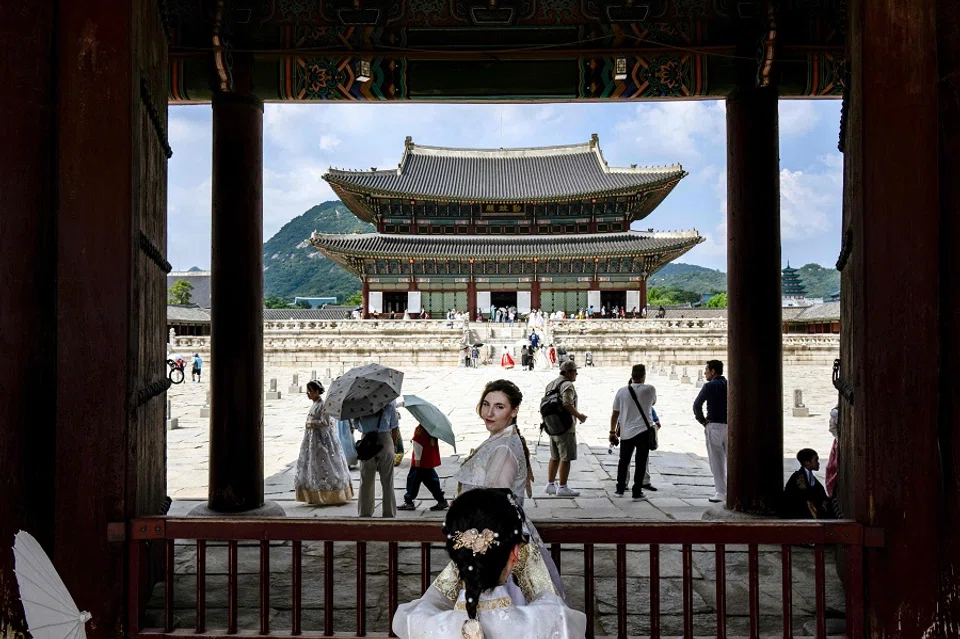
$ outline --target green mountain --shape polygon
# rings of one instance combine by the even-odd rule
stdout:
[[[285,225],[264,244],[264,297],[278,296],[292,302],[294,296],[336,296],[340,302],[361,289],[359,279],[324,257],[306,241],[314,230],[325,233],[375,232],[374,226],[359,220],[339,201],[328,201],[313,207]],[[670,263],[650,277],[649,286],[661,289],[674,289],[695,293],[726,292],[726,274],[722,271],[681,263]],[[797,269],[799,277],[806,289],[808,297],[827,297],[840,288],[840,273],[836,270],[811,263]]]
[[[726,292],[726,274],[722,271],[681,263],[671,263],[655,273],[649,280],[649,287],[671,288],[698,293]],[[807,297],[828,297],[840,288],[840,272],[833,268],[827,268],[811,262],[797,269],[797,274],[806,290]]]
[[[278,296],[292,302],[294,296],[336,296],[339,303],[360,289],[360,280],[322,255],[306,241],[314,230],[324,233],[350,233],[375,231],[374,226],[359,220],[339,201],[329,201],[315,206],[286,224],[264,244],[263,254],[264,264],[264,297]]]

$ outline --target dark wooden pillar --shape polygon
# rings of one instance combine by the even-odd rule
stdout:
[[[0,135],[5,151],[0,157],[0,207],[4,211],[0,239],[0,273],[4,273],[4,284],[0,289],[0,422],[3,431],[0,437],[0,539],[4,548],[0,555],[0,625],[11,638],[26,636],[10,545],[19,529],[31,532],[52,555],[55,501],[54,483],[56,428],[56,343],[56,190],[54,181],[56,142],[55,132],[56,2],[39,0],[28,4],[10,3],[0,9],[0,84],[8,89],[0,93]]]
[[[640,282],[639,307],[637,311],[642,317],[643,311],[647,305],[647,279],[646,275],[643,275]]]
[[[536,272],[533,277],[531,288],[531,310],[537,309],[538,310],[541,308],[540,303],[540,284],[538,276],[537,277]]]
[[[213,102],[212,229],[211,388],[210,455],[208,508],[217,512],[241,512],[258,508],[264,504],[263,419],[263,268],[262,259],[263,103],[252,94],[215,92]],[[235,77],[242,77],[243,67],[234,71]]]
[[[361,314],[362,319],[367,319],[369,316],[369,284],[365,277],[363,278],[361,284],[362,305]]]
[[[779,170],[778,139],[778,96],[774,87],[755,88],[753,78],[748,75],[726,101],[727,136],[728,344],[729,359],[725,369],[728,379],[728,451],[727,506],[738,511],[761,513],[773,511],[777,505],[783,482],[782,344],[781,339]]]
[[[842,254],[842,378],[853,391],[841,404],[840,449],[845,515],[885,530],[885,547],[866,550],[864,599],[868,637],[952,637],[960,635],[960,554],[956,541],[960,536],[960,438],[957,433],[958,388],[956,370],[960,316],[957,299],[956,239],[960,230],[960,188],[956,179],[960,164],[960,2],[952,1],[899,0],[895,11],[883,3],[855,0],[849,3],[848,61],[851,67],[845,140],[844,247]],[[884,297],[895,296],[904,313],[882,311]],[[924,256],[905,265],[890,266],[890,255]],[[907,134],[891,135],[888,122],[909,122]],[[899,411],[906,401],[911,406],[907,429]]]

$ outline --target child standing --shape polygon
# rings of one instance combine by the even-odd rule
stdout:
[[[435,469],[440,465],[440,460],[438,440],[430,435],[422,425],[418,424],[413,437],[413,451],[411,459],[411,465],[406,482],[406,491],[403,504],[398,506],[397,510],[416,510],[415,502],[422,483],[424,484],[438,503],[429,509],[435,511],[441,511],[449,508],[443,492],[438,474]]]

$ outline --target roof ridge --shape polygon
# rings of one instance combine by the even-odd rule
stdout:
[[[423,243],[439,241],[453,243],[470,240],[481,239],[487,242],[506,243],[515,243],[519,241],[536,242],[570,242],[588,238],[593,241],[625,239],[632,237],[645,237],[655,239],[684,239],[700,237],[698,231],[693,229],[674,231],[626,231],[610,233],[592,233],[536,235],[442,235],[398,234],[374,232],[366,233],[321,233],[315,230],[309,239],[319,239],[326,238],[364,240],[378,238],[388,238],[406,242]]]

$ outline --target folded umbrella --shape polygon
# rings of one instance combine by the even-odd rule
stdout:
[[[415,395],[403,395],[404,407],[412,414],[431,436],[447,443],[453,447],[456,453],[456,441],[451,422],[445,413],[437,406]]]
[[[383,409],[387,404],[400,395],[404,374],[397,370],[373,363],[351,369],[332,382],[328,390],[323,410],[329,415],[341,420],[362,417],[374,414]]]

